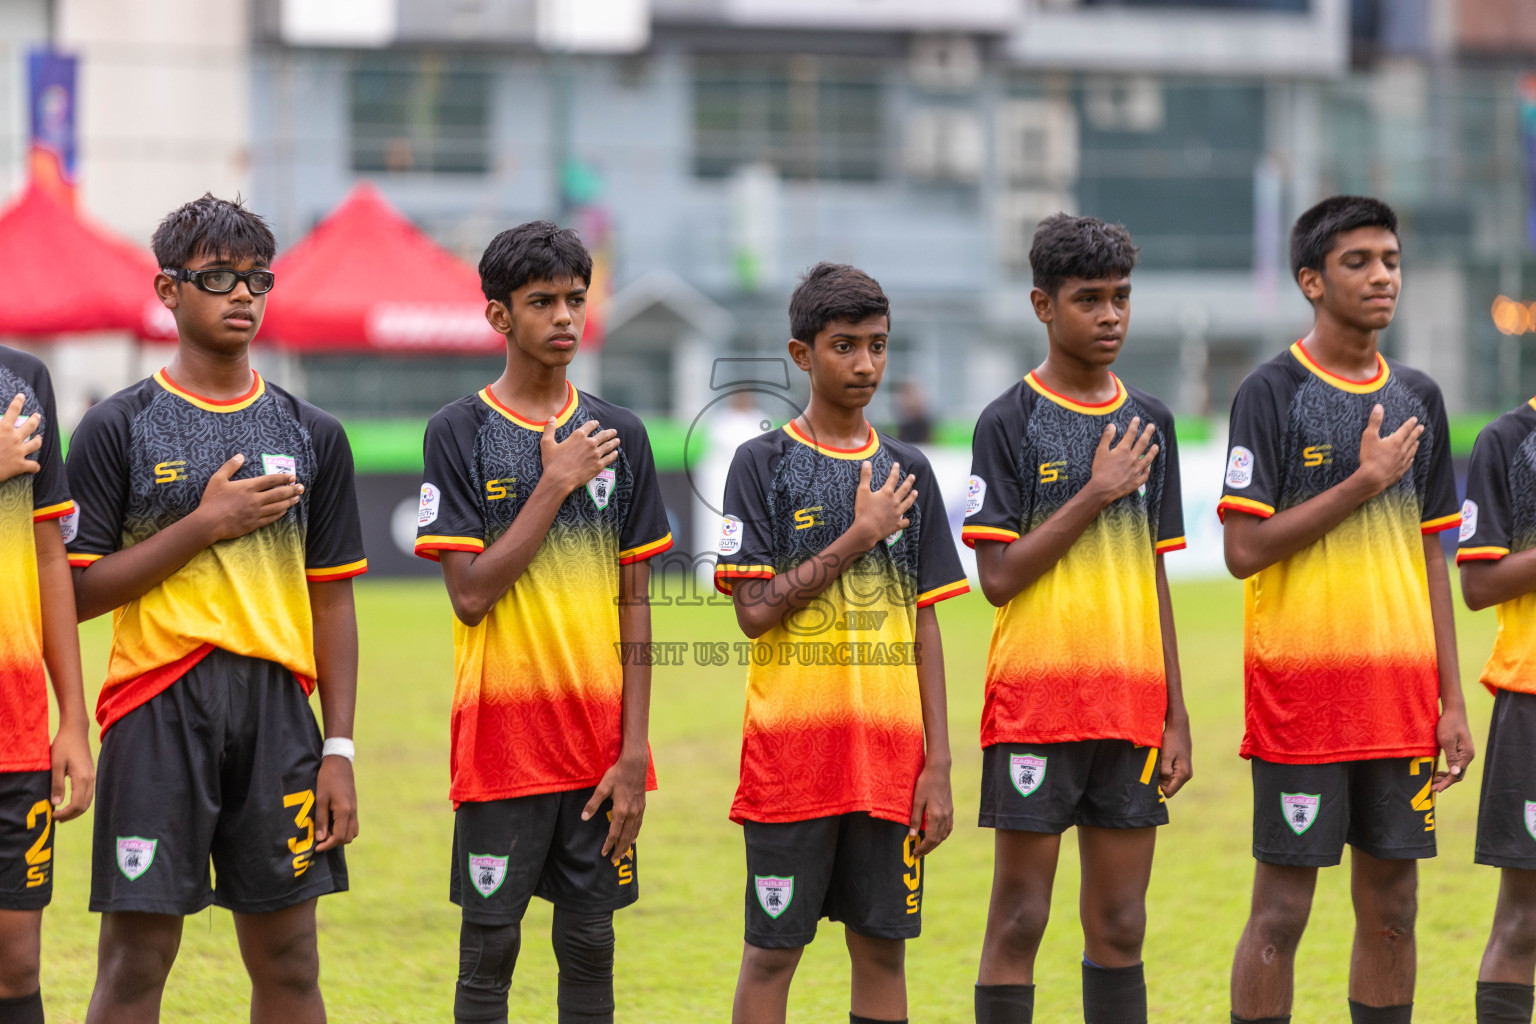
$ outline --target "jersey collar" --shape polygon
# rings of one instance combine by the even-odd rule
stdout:
[[[1025,377],[1025,382],[1039,394],[1061,406],[1075,412],[1091,415],[1103,415],[1114,412],[1124,404],[1128,396],[1126,388],[1116,375],[1110,374],[1116,386],[1116,396],[1104,403],[1091,404],[1078,402],[1051,390],[1040,381],[1032,369]]]
[[[265,384],[258,372],[252,370],[253,382],[251,389],[244,395],[238,398],[224,401],[214,400],[195,394],[176,384],[169,376],[165,368],[154,373],[153,379],[165,390],[204,410],[219,413],[229,413],[247,408],[265,393]]]
[[[821,444],[809,436],[796,424],[795,420],[791,420],[782,428],[788,436],[820,453],[834,458],[846,460],[863,460],[872,457],[879,449],[878,435],[871,425],[869,429],[869,439],[864,445],[851,449],[838,449]]]
[[[533,421],[515,412],[496,398],[489,386],[479,391],[479,397],[488,405],[510,421],[524,428],[542,432],[545,426],[543,422]],[[556,417],[556,426],[563,426],[573,414],[577,405],[577,389],[567,380],[568,396],[566,402]]]
[[[1292,355],[1306,368],[1329,385],[1348,392],[1359,394],[1371,393],[1381,389],[1390,377],[1390,370],[1384,357],[1377,352],[1378,370],[1373,377],[1365,381],[1358,381],[1338,376],[1326,370],[1316,363],[1305,349],[1302,343],[1299,339],[1290,348]]]

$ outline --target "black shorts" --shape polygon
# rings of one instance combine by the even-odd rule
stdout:
[[[174,684],[109,727],[102,744],[97,779],[90,911],[189,915],[213,903],[239,913],[270,913],[349,886],[341,848],[316,854],[313,810],[322,741],[306,697],[292,673],[275,663],[215,649]],[[210,881],[210,856],[218,879],[216,890]]]
[[[611,800],[586,822],[580,816],[596,787],[461,805],[456,812],[450,880],[450,900],[461,907],[464,920],[490,926],[520,923],[531,897],[535,895],[567,910],[584,913],[610,912],[632,904],[638,897],[637,853],[632,846],[616,866],[601,853],[610,829]]]
[[[0,910],[25,911],[42,909],[51,901],[53,882],[53,823],[51,796],[51,771],[0,772]]]
[[[984,749],[979,825],[983,827],[1057,834],[1076,824],[1117,830],[1166,825],[1170,818],[1158,783],[1159,749],[1141,747],[1120,739],[1098,739],[1044,744],[999,743]]]
[[[747,867],[745,941],[760,948],[799,948],[813,941],[820,917],[840,922],[856,933],[872,938],[909,939],[920,935],[923,874],[923,861],[914,854],[918,840],[909,836],[909,826],[858,812],[794,822],[774,823],[744,822]]]
[[[1496,693],[1487,744],[1483,752],[1482,783],[1474,862],[1502,868],[1536,870],[1536,761],[1536,695],[1500,690]]]
[[[1436,758],[1427,757],[1361,760],[1318,764],[1284,764],[1251,759],[1254,798],[1253,855],[1256,860],[1273,865],[1320,867],[1340,864],[1345,843],[1379,859],[1421,859],[1436,856],[1433,782]]]

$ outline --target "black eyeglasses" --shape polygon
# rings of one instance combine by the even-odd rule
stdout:
[[[265,294],[271,290],[275,282],[275,277],[272,271],[264,269],[255,269],[244,272],[227,269],[211,269],[194,271],[183,268],[162,268],[162,272],[178,281],[189,282],[207,292],[218,294],[228,293],[234,289],[238,281],[244,280],[253,295]]]

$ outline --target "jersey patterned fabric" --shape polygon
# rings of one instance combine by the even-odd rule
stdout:
[[[1412,467],[1398,482],[1359,507],[1322,538],[1297,553],[1256,573],[1245,582],[1245,664],[1246,728],[1241,755],[1281,763],[1316,763],[1435,755],[1439,683],[1422,536],[1452,528],[1460,522],[1450,455],[1448,426],[1439,389],[1427,375],[1379,356],[1376,376],[1357,382],[1328,373],[1298,342],[1246,378],[1234,399],[1225,487],[1217,510],[1224,518],[1235,511],[1265,518],[1300,504],[1347,479],[1359,466],[1359,444],[1374,405],[1384,407],[1383,436],[1414,416],[1426,427]]]
[[[216,542],[146,593],[117,610],[107,676],[96,709],[103,730],[171,686],[214,649],[282,664],[310,694],[316,677],[308,583],[342,579],[366,572],[354,485],[353,459],[345,433],[335,418],[253,374],[251,391],[236,400],[213,401],[181,388],[163,370],[96,405],[85,416],[71,441],[68,465],[79,499],[78,531],[68,545],[70,563],[78,568],[145,540],[195,511],[211,476],[236,453],[245,456],[235,480],[275,473],[293,473],[305,489],[300,501],[276,521],[249,534]]]
[[[973,461],[962,538],[972,548],[978,540],[1010,543],[1040,526],[1088,483],[1098,445],[1107,424],[1115,424],[1117,443],[1125,437],[1133,417],[1155,427],[1153,442],[1159,446],[1146,485],[1106,506],[1052,568],[996,612],[987,663],[981,743],[984,748],[1003,743],[1050,743],[1119,738],[1148,748],[1161,746],[1167,699],[1156,570],[1156,556],[1185,547],[1174,419],[1163,403],[1113,377],[1118,394],[1105,404],[1082,404],[1050,391],[1032,371],[983,410],[973,437]]]
[[[451,722],[451,799],[461,804],[581,789],[595,785],[618,758],[622,744],[623,661],[619,625],[620,566],[659,555],[671,547],[672,539],[646,431],[636,414],[568,386],[568,400],[556,418],[559,441],[589,419],[619,432],[618,457],[610,466],[566,498],[525,572],[475,627],[454,620],[455,690]],[[436,560],[442,551],[481,552],[509,530],[542,475],[542,423],[527,419],[502,404],[488,388],[444,407],[429,423],[425,438],[425,473],[415,553]]]
[[[915,649],[917,609],[968,592],[941,495],[929,463],[918,449],[870,430],[868,443],[854,450],[821,446],[793,422],[740,445],[728,474],[724,500],[725,518],[715,578],[717,588],[728,594],[740,579],[768,579],[789,571],[824,550],[853,524],[861,462],[872,463],[872,488],[884,485],[894,462],[916,477],[917,500],[908,513],[909,524],[855,561],[806,607],[775,625],[756,641],[748,674],[739,787],[730,813],[733,821],[788,822],[858,812],[897,822],[909,822],[914,785],[926,758]]]
[[[1536,547],[1536,398],[1496,419],[1482,430],[1474,446],[1467,477],[1467,499],[1463,506],[1457,561],[1495,560]],[[1489,689],[1536,694],[1536,593],[1528,592],[1497,605],[1498,630],[1492,651],[1480,679]]]
[[[55,402],[48,374],[40,360],[12,349],[0,346],[0,408],[7,407],[17,393],[26,396],[19,421],[41,412],[40,434],[44,445],[32,458],[40,465],[37,473],[24,473],[0,482],[0,578],[7,582],[0,589],[0,738],[0,773],[50,769],[49,712],[43,651],[43,628],[33,523],[65,517],[73,511],[61,453]]]

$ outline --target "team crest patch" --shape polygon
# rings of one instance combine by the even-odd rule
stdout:
[[[118,837],[116,841],[116,853],[118,865],[123,875],[131,881],[135,880],[146,872],[154,861],[158,840],[134,836]]]
[[[1225,478],[1227,486],[1237,490],[1247,488],[1253,481],[1254,456],[1250,450],[1242,446],[1234,446],[1231,450]]]
[[[1021,796],[1027,797],[1035,791],[1043,781],[1047,766],[1047,758],[1030,755],[1016,755],[1010,755],[1010,780]]]
[[[720,555],[734,555],[742,548],[744,524],[740,519],[734,516],[727,515],[722,520],[718,551]]]
[[[498,891],[505,879],[509,858],[505,856],[499,857],[487,855],[479,855],[469,854],[468,865],[471,883],[483,898],[488,898]]]
[[[1536,837],[1536,801],[1526,801],[1524,807],[1524,815],[1525,827],[1534,840]]]
[[[754,875],[757,896],[761,907],[770,917],[776,919],[783,914],[793,900],[794,877],[759,876]]]
[[[1459,534],[1459,541],[1464,542],[1470,539],[1477,532],[1478,514],[1479,510],[1476,502],[1471,499],[1467,499],[1462,508],[1462,515]]]
[[[972,475],[968,478],[964,513],[965,517],[970,517],[982,509],[987,488],[986,480],[976,475]]]
[[[267,475],[276,474],[296,474],[296,460],[294,456],[279,454],[262,454],[261,458],[263,467],[263,473]]]
[[[1282,810],[1286,823],[1296,835],[1300,836],[1308,830],[1316,820],[1320,807],[1320,794],[1281,793]]]
[[[904,529],[898,529],[896,532],[886,538],[885,542],[888,547],[894,546],[901,538],[904,533]]]
[[[600,509],[606,508],[609,503],[614,492],[616,475],[612,467],[601,470],[586,486],[588,491],[596,507]]]

